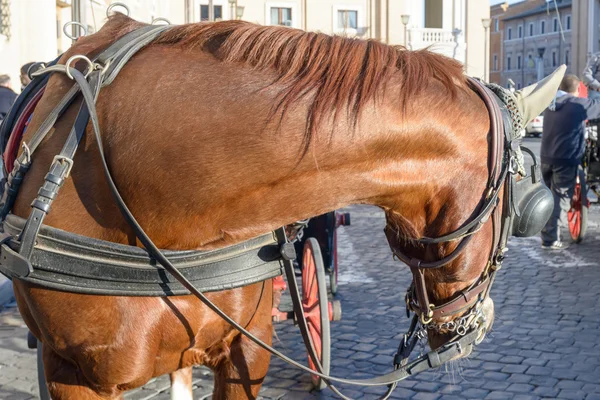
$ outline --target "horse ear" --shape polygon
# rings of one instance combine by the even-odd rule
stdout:
[[[519,91],[515,92],[518,106],[524,120],[524,124],[527,124],[540,114],[552,101],[555,97],[558,89],[565,73],[567,67],[563,64],[551,74],[542,80],[536,83],[526,87]]]

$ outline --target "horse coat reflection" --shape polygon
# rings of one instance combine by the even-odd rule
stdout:
[[[289,223],[355,203],[375,204],[386,211],[387,222],[398,234],[393,245],[409,255],[432,261],[454,250],[455,243],[419,246],[409,239],[425,236],[435,237],[456,228],[476,210],[486,187],[489,119],[487,109],[479,97],[468,88],[459,62],[425,51],[408,51],[378,43],[275,27],[263,27],[239,21],[175,26],[137,54],[123,69],[114,82],[101,91],[97,105],[109,165],[124,200],[158,247],[168,249],[213,249],[240,242]],[[44,343],[46,378],[53,399],[118,398],[122,392],[142,385],[153,377],[168,373],[189,377],[191,365],[208,365],[215,373],[215,399],[255,398],[269,366],[269,354],[255,346],[191,296],[148,298],[85,295],[54,291],[15,281],[15,289],[20,311],[33,334]],[[88,129],[75,159],[75,166],[45,223],[84,236],[131,245],[140,245],[114,203],[107,187],[93,136]],[[443,268],[425,272],[429,298],[443,303],[479,278],[490,254],[478,249],[491,249],[491,224],[487,223],[458,258]],[[214,303],[261,339],[271,344],[271,281],[207,295]],[[77,111],[75,106],[67,112],[38,152],[13,211],[24,218],[54,155],[59,152]],[[94,55],[124,34],[142,25],[121,15],[112,17],[99,33],[82,39],[61,58],[62,63],[75,54]],[[25,136],[25,142],[71,84],[65,76],[52,77]],[[431,344],[441,343],[441,338],[432,333]]]

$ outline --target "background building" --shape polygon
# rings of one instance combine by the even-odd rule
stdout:
[[[587,37],[587,23],[583,29],[577,24],[576,15],[586,13],[588,8],[581,9],[586,0],[556,0],[556,6],[554,0],[525,0],[517,3],[495,5],[490,8],[492,23],[490,38],[490,81],[508,87],[513,85],[517,89],[533,83],[550,73],[561,64],[566,64],[568,73],[582,74],[583,68],[577,65],[577,59],[583,59],[583,66],[587,56],[580,56],[578,50],[581,46],[581,37],[584,31]],[[599,0],[590,2],[598,4]]]
[[[573,25],[572,16],[572,0],[556,0],[556,7],[553,2],[544,2],[540,5],[536,5],[537,2],[528,2],[533,6],[529,9],[502,18],[504,25],[503,56],[504,54],[502,79],[501,84],[507,86],[510,78],[515,84],[517,89],[529,85],[546,76],[562,64],[567,65],[567,73],[571,73],[572,57],[571,42]]]
[[[223,19],[239,18],[265,25],[283,25],[301,29],[366,38],[374,38],[390,44],[405,45],[410,49],[428,48],[457,59],[465,64],[465,72],[471,76],[484,77],[486,58],[486,34],[481,20],[489,17],[490,10],[487,1],[459,0],[184,0],[120,0],[130,8],[132,17],[140,21],[149,22],[158,17],[163,17],[175,24]],[[13,79],[14,87],[18,89],[19,67],[26,62],[51,60],[71,46],[71,40],[63,31],[63,25],[71,20],[80,21],[91,34],[100,29],[106,18],[106,7],[116,1],[106,0],[0,0],[0,73],[9,73]],[[71,27],[66,32],[73,34]]]
[[[574,40],[572,47],[573,58],[572,63],[572,71],[579,76],[581,76],[590,55],[600,51],[600,0],[575,0],[572,7]]]

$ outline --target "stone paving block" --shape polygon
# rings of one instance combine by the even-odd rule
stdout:
[[[506,355],[497,360],[498,362],[508,364],[520,364],[524,359],[523,357],[514,355]]]
[[[535,376],[530,380],[529,384],[536,386],[540,386],[553,387],[557,384],[558,381],[559,380],[548,376]]]
[[[488,371],[483,374],[483,378],[487,380],[504,381],[506,381],[510,375],[506,373],[492,371]]]
[[[525,358],[522,362],[522,364],[526,365],[539,366],[541,367],[546,365],[548,361],[548,360],[540,358]]]
[[[509,393],[502,391],[493,391],[488,394],[485,398],[485,400],[508,400],[513,399],[514,395],[513,393]]]
[[[479,359],[485,361],[497,361],[501,359],[502,357],[502,355],[497,353],[490,352],[488,353],[479,353],[477,357]]]
[[[520,374],[524,373],[530,367],[526,365],[510,364],[508,364],[503,367],[500,371],[504,373],[505,373],[514,374],[512,373]]]
[[[482,386],[481,384],[481,389],[483,389],[491,391],[504,391],[512,383],[505,381],[495,381],[491,380],[484,382]]]
[[[584,382],[568,380],[561,380],[556,384],[556,388],[570,390],[578,390],[582,389],[585,384]]]
[[[421,392],[423,391],[426,392],[432,392],[430,393],[436,392],[440,389],[442,385],[439,384],[434,382],[420,382],[419,384],[414,386],[413,389],[416,389]]]
[[[532,393],[541,397],[545,397],[556,398],[556,397],[560,391],[560,389],[552,387],[545,387],[539,386],[534,389]]]
[[[438,400],[441,396],[440,394],[432,393],[420,392],[411,398],[414,400]]]
[[[600,395],[600,384],[587,384],[582,387],[582,390],[587,393],[595,393]],[[599,376],[597,381],[600,382],[600,378]]]
[[[503,367],[504,369],[505,364],[494,362],[484,362],[481,366],[484,370],[491,371],[500,371]]]
[[[361,343],[359,343],[357,344],[351,348],[352,350],[362,352],[368,352],[377,349],[377,345],[375,344]]]
[[[412,390],[404,388],[396,388],[391,397],[397,399],[412,399],[416,392]]]
[[[587,394],[584,392],[580,390],[571,390],[565,389],[560,391],[557,397],[558,399],[579,400],[584,399]]]
[[[570,369],[564,369],[560,368],[562,369],[554,369],[552,372],[552,377],[560,379],[568,379],[566,380],[574,379],[576,378],[578,374],[577,372]]]
[[[532,379],[533,377],[529,375],[521,374],[513,374],[506,380],[512,383],[519,383],[524,384],[529,383]]]
[[[600,376],[597,374],[593,373],[585,373],[583,374],[579,374],[576,379],[577,381],[581,381],[591,383],[598,383],[600,380]]]
[[[513,400],[540,400],[540,397],[535,395],[518,394],[514,396]]]
[[[506,390],[511,392],[522,393],[528,393],[532,391],[533,391],[534,387],[533,385],[522,383],[512,383]]]
[[[545,367],[537,366],[531,366],[526,372],[526,374],[531,375],[548,376],[551,374],[552,370],[553,369]]]

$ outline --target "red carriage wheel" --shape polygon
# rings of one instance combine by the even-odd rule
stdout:
[[[319,244],[316,239],[311,237],[307,239],[304,245],[302,262],[303,266],[302,271],[302,305],[309,331],[309,335],[318,358],[323,368],[322,373],[329,374],[330,367],[330,326],[329,307],[325,277],[325,273],[323,261]],[[325,382],[319,377],[312,375],[313,384],[316,389],[320,390],[326,387]],[[316,366],[312,361],[311,357],[309,357],[309,367],[317,372]]]
[[[571,207],[568,213],[568,225],[570,234],[573,241],[580,243],[583,239],[587,231],[588,213],[588,209],[589,205],[585,188],[585,176],[581,170],[577,178],[573,196],[571,203]]]

